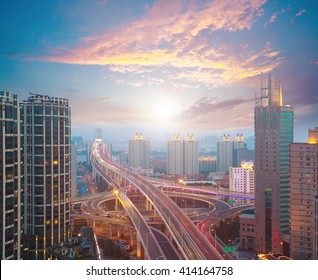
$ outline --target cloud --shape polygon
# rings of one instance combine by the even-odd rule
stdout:
[[[106,97],[102,97],[90,100],[92,101],[90,102],[101,103],[107,103],[112,102],[117,99],[115,97],[111,97],[107,96]]]
[[[114,102],[116,101],[114,97],[104,97],[92,99],[86,99],[79,96],[78,98],[74,98],[71,100],[72,110],[75,112],[83,112],[83,113],[72,116],[72,121],[75,125],[75,126],[87,124],[91,125],[93,123],[97,124],[122,125],[126,124],[131,125],[138,123],[143,123],[149,119],[149,115],[147,115],[147,111],[139,108],[135,108],[122,105]]]
[[[231,129],[240,128],[252,128],[253,124],[252,111],[254,99],[235,98],[221,101],[217,98],[203,97],[197,101],[189,108],[180,113],[176,120],[183,127],[195,128],[208,131],[209,130]]]
[[[251,46],[240,45],[227,34],[252,29],[253,25],[259,17],[263,15],[263,6],[266,0],[244,1],[239,0],[207,1],[156,0],[151,6],[147,6],[144,16],[128,25],[117,26],[103,34],[95,36],[89,36],[82,39],[79,47],[73,48],[53,49],[49,56],[27,58],[32,59],[54,62],[78,64],[105,65],[109,71],[123,74],[128,73],[138,74],[159,71],[159,78],[163,71],[175,69],[179,77],[191,76],[191,80],[200,83],[207,83],[211,85],[229,83],[265,72],[271,71],[281,62],[278,57],[279,52],[265,46],[261,49],[255,49]],[[186,73],[181,72],[187,67]]]
[[[317,115],[318,109],[318,104],[307,104],[303,105],[297,104],[297,106],[295,106],[295,116],[296,116],[298,120],[298,118],[302,118],[306,116],[312,116]],[[316,99],[318,99],[317,96]]]
[[[277,18],[277,14],[275,13],[271,16],[270,20],[270,24],[271,23],[275,22]]]
[[[303,9],[301,10],[295,14],[295,16],[291,19],[290,23],[294,23],[297,16],[298,17],[299,17],[303,15],[306,11],[307,10]]]
[[[306,11],[307,10],[304,9],[300,10],[297,14],[296,12],[296,17],[299,17],[303,15]]]
[[[60,88],[62,92],[66,94],[68,96],[72,96],[79,93],[78,90],[72,88],[66,87],[62,87]]]
[[[309,62],[312,64],[318,65],[318,60],[314,61]]]
[[[280,14],[283,14],[289,11],[291,10],[289,9],[291,9],[289,5],[288,4],[287,8],[281,9],[280,11],[276,12],[273,13],[268,21],[266,21],[263,27],[264,28],[266,28],[268,25],[273,23],[276,22],[277,19]]]

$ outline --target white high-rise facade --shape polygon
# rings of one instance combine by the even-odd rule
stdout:
[[[198,142],[195,138],[194,134],[187,134],[185,140],[182,140],[180,134],[174,134],[171,140],[168,141],[168,174],[183,174],[188,175],[199,174],[199,147]]]
[[[194,134],[187,134],[184,143],[184,174],[199,174],[199,147],[198,142],[195,138]]]
[[[134,138],[129,140],[128,164],[131,168],[138,169],[149,169],[150,167],[150,142],[147,138],[146,140],[140,132],[140,134],[136,134]]]
[[[247,162],[243,161],[240,167],[230,167],[229,170],[229,187],[230,191],[235,191],[245,193],[254,193],[255,189],[255,181],[254,164],[251,160]],[[238,199],[237,202],[240,203],[249,203],[250,201],[243,199]]]
[[[183,142],[179,134],[173,134],[173,135],[172,139],[168,141],[168,163],[167,161],[168,174],[183,174],[184,172],[183,163],[184,165]]]
[[[229,172],[229,167],[234,165],[233,164],[233,140],[231,140],[230,135],[226,135],[224,134],[223,138],[217,142],[217,170],[218,172],[227,173]]]

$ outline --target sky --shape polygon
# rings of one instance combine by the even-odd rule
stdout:
[[[1,1],[0,50],[0,90],[11,91],[19,95],[22,101],[27,98],[29,92],[68,98],[72,109],[72,136],[92,137],[96,128],[101,128],[105,139],[112,141],[131,138],[137,132],[151,139],[166,139],[174,133],[193,133],[199,137],[206,135],[217,135],[242,133],[247,136],[253,136],[255,96],[260,94],[261,80],[265,83],[269,72],[281,81],[284,103],[293,106],[295,111],[295,141],[303,142],[307,140],[308,129],[318,127],[318,89],[316,85],[318,74],[318,2],[310,0],[273,1],[269,0],[213,0],[152,0],[56,0],[40,1],[30,0],[26,1]]]

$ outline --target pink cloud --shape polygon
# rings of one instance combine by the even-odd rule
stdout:
[[[275,22],[277,18],[277,14],[275,13],[271,16],[270,20],[270,24],[271,23]]]
[[[162,0],[156,0],[152,6],[148,6],[143,17],[127,26],[125,25],[114,28],[104,34],[83,38],[78,48],[70,49],[52,50],[51,55],[34,59],[55,62],[75,64],[107,65],[111,71],[122,73],[138,73],[147,72],[152,67],[164,66],[173,67],[177,69],[192,68],[192,77],[198,81],[207,81],[209,75],[222,83],[241,79],[271,70],[279,64],[277,57],[279,52],[272,50],[266,54],[266,49],[258,51],[242,49],[226,43],[217,47],[213,45],[213,35],[215,31],[221,30],[231,32],[251,29],[257,18],[263,14],[262,7],[267,0],[244,1],[238,0],[228,0],[205,2],[191,0],[186,2],[179,0],[174,1]],[[204,32],[208,32],[211,36],[204,41],[200,42]],[[182,71],[177,74],[182,77]],[[257,59],[264,59],[258,63]]]
[[[177,118],[177,120],[182,128],[196,128],[200,130],[218,130],[226,128],[230,130],[240,127],[241,128],[253,128],[253,118],[251,117],[253,114],[253,106],[254,98],[245,99],[241,98],[237,98],[220,101],[218,98],[209,98],[205,97],[200,99],[187,109],[182,112]]]

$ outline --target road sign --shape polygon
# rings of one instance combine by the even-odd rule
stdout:
[[[231,204],[235,204],[237,202],[235,200],[231,199],[227,200],[227,202]]]
[[[232,246],[233,247],[225,247],[223,248],[224,252],[232,252],[236,251],[236,248]]]

